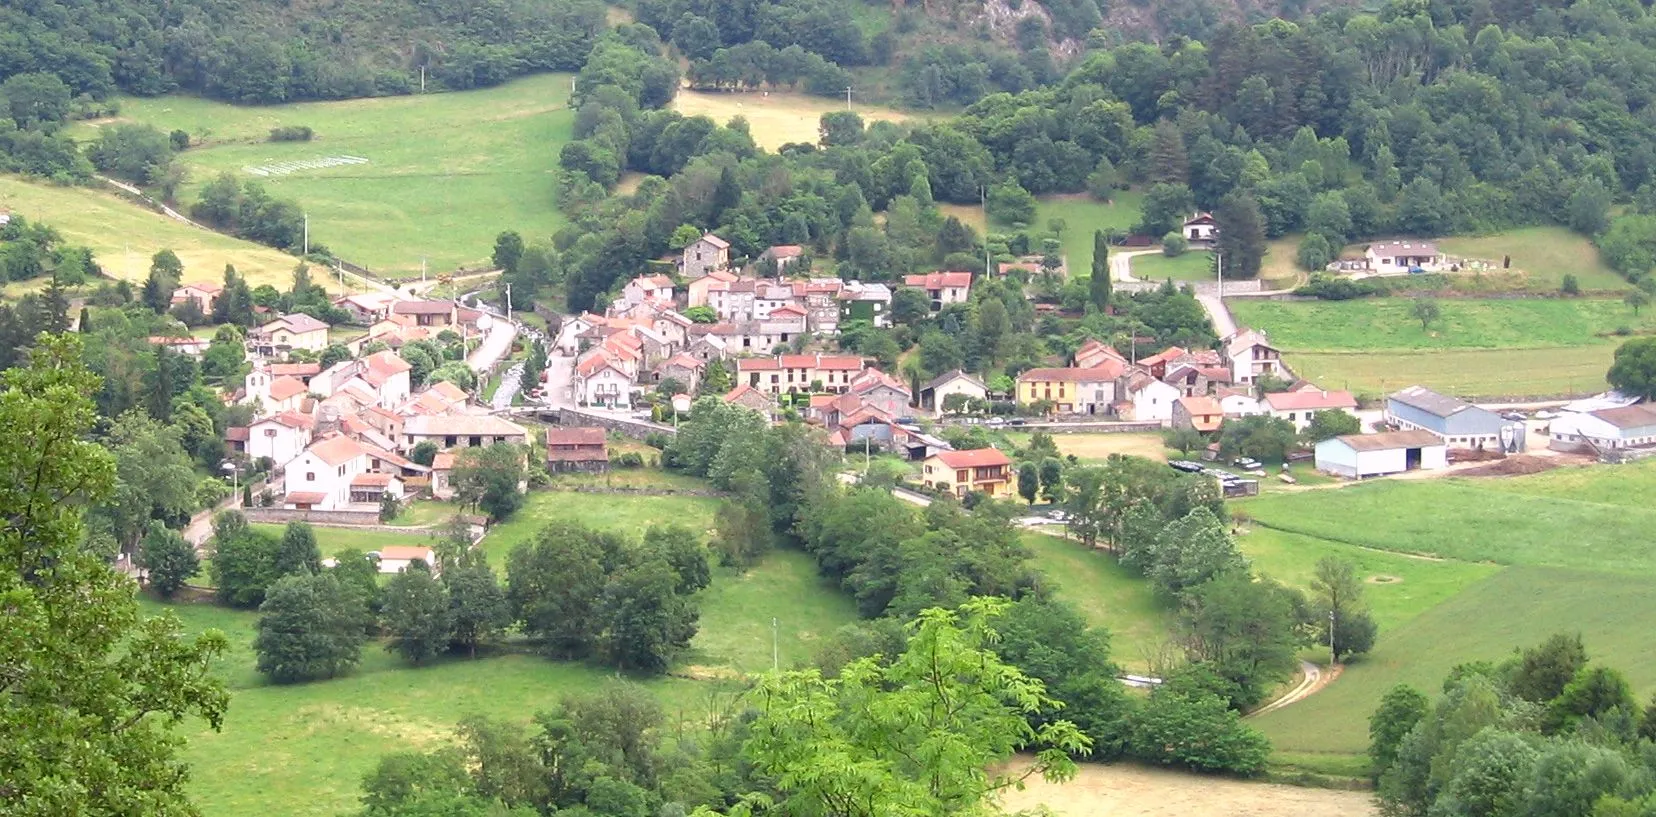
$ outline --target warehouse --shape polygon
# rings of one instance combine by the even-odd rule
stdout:
[[[1447,445],[1439,436],[1427,431],[1413,430],[1377,434],[1340,436],[1318,443],[1315,449],[1315,466],[1319,471],[1354,479],[1393,474],[1413,470],[1432,470],[1447,467]]]
[[[1500,451],[1517,454],[1525,449],[1527,437],[1523,423],[1507,420],[1495,413],[1450,396],[1446,396],[1415,385],[1388,397],[1384,419],[1387,424],[1403,430],[1424,430],[1434,433],[1452,448]]]

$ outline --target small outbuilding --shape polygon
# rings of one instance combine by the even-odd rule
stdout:
[[[387,546],[380,551],[378,569],[381,574],[398,574],[404,572],[416,561],[424,563],[433,573],[438,572],[433,548],[425,546]]]
[[[1315,448],[1315,466],[1319,471],[1354,479],[1394,474],[1414,470],[1435,470],[1447,467],[1447,444],[1438,436],[1428,431],[1412,430],[1386,433],[1348,435],[1331,438],[1317,444]]]

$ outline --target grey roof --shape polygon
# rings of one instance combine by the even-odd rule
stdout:
[[[1445,445],[1443,439],[1430,432],[1417,430],[1369,434],[1346,435],[1335,438],[1355,451],[1363,452],[1401,448],[1412,448]]]
[[[1476,407],[1460,399],[1441,394],[1421,386],[1411,386],[1391,395],[1390,399],[1443,418],[1447,418],[1457,413]]]
[[[923,385],[922,391],[932,390],[954,379],[965,379],[981,389],[987,391],[986,385],[978,378],[966,373],[959,368],[945,373]]]

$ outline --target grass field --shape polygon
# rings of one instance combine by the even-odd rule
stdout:
[[[503,569],[506,556],[515,545],[529,541],[540,528],[552,521],[571,521],[619,531],[634,536],[640,536],[651,524],[666,523],[684,524],[701,533],[709,531],[718,500],[701,497],[669,496],[626,496],[558,491],[532,491],[525,505],[511,519],[492,528],[480,544],[497,570]]]
[[[1111,653],[1114,660],[1125,667],[1143,670],[1171,634],[1171,613],[1154,596],[1149,584],[1120,566],[1106,553],[1089,551],[1079,543],[1054,536],[1030,533],[1023,538],[1034,555],[1034,562],[1046,575],[1057,597],[1074,604],[1092,625],[1107,629],[1111,635]]]
[[[1540,291],[1557,291],[1565,274],[1574,274],[1583,290],[1621,291],[1630,287],[1627,281],[1605,265],[1589,239],[1564,227],[1549,226],[1524,228],[1481,237],[1446,238],[1437,242],[1440,249],[1449,255],[1500,262],[1504,256],[1511,255],[1513,269],[1523,271],[1529,288]]]
[[[1334,302],[1289,302],[1234,299],[1228,302],[1239,323],[1264,330],[1283,348],[1289,365],[1302,377],[1330,386],[1379,395],[1413,383],[1464,396],[1578,394],[1603,390],[1603,375],[1622,338],[1611,334],[1620,330],[1649,331],[1656,329],[1656,309],[1637,316],[1617,299],[1440,299],[1442,317],[1426,331],[1408,314],[1412,301],[1398,297]]]
[[[1043,197],[1037,200],[1036,218],[1031,227],[1032,232],[1045,233],[1051,219],[1064,219],[1065,229],[1060,239],[1070,275],[1089,276],[1093,255],[1093,233],[1097,230],[1113,229],[1122,232],[1127,231],[1140,218],[1142,195],[1135,191],[1118,191],[1112,202],[1100,202],[1085,194],[1057,195]]]
[[[335,527],[325,527],[313,525],[312,529],[319,549],[324,557],[332,557],[342,550],[353,549],[365,552],[382,550],[388,546],[429,546],[432,542],[431,532],[423,530],[411,530],[406,533],[395,533]],[[254,523],[250,527],[278,538],[282,536],[286,526],[282,524]]]
[[[1158,461],[1166,461],[1166,452],[1161,435],[1136,433],[1060,433],[1052,435],[1054,443],[1061,454],[1074,456],[1083,461],[1102,462],[1111,454],[1118,454],[1142,457]],[[1028,445],[1031,435],[1025,432],[1005,432],[1004,436],[1008,443],[1021,447]]]
[[[714,581],[701,598],[702,613],[700,629],[683,663],[729,673],[753,673],[767,671],[772,667],[772,621],[776,623],[777,662],[784,669],[809,662],[822,640],[857,619],[854,603],[841,590],[818,575],[814,559],[798,550],[776,550],[766,555],[761,563],[743,574],[717,567]]]
[[[127,281],[141,282],[148,274],[152,256],[162,249],[172,249],[184,264],[184,282],[220,282],[226,264],[231,264],[255,286],[266,283],[287,290],[298,259],[274,249],[195,228],[123,200],[100,189],[54,186],[0,175],[0,209],[7,209],[55,228],[68,243],[90,247],[105,273]],[[318,275],[315,280],[337,290],[337,282]]]
[[[1169,257],[1160,254],[1136,256],[1130,260],[1131,273],[1136,278],[1152,281],[1172,280],[1177,281],[1209,281],[1213,279],[1211,255],[1204,251],[1189,251],[1175,257]]]
[[[1656,520],[1647,499],[1656,482],[1656,461],[1628,465],[1563,468],[1524,477],[1369,483],[1341,489],[1261,496],[1242,505],[1258,522],[1242,541],[1243,550],[1262,571],[1302,587],[1315,560],[1329,553],[1356,561],[1381,630],[1375,652],[1347,667],[1339,679],[1312,697],[1257,720],[1279,751],[1303,763],[1320,755],[1358,754],[1367,745],[1366,718],[1388,688],[1406,682],[1432,694],[1453,665],[1466,661],[1495,660],[1557,632],[1581,632],[1592,655],[1626,672],[1641,700],[1656,686],[1656,655],[1645,649],[1644,637],[1656,624],[1656,606],[1649,601],[1648,577],[1656,562],[1656,545],[1648,534]],[[1397,581],[1373,582],[1375,576],[1393,577]]]
[[[845,101],[790,92],[717,92],[680,89],[672,104],[673,109],[687,116],[706,116],[722,125],[739,116],[747,120],[755,143],[764,149],[773,151],[787,143],[818,143],[820,117],[825,113],[845,110]],[[857,104],[853,108],[867,124],[877,121],[905,121],[910,116],[894,109]]]
[[[550,74],[525,78],[488,90],[260,107],[241,107],[184,96],[121,99],[121,119],[149,123],[165,131],[182,128],[203,144],[180,155],[192,181],[180,193],[185,202],[192,201],[201,183],[225,171],[262,182],[273,195],[298,201],[310,216],[311,238],[347,259],[392,276],[418,274],[423,256],[435,272],[486,260],[498,232],[513,228],[531,237],[548,235],[562,223],[552,200],[551,172],[556,168],[559,146],[570,138],[572,114],[566,107],[572,81],[568,75]],[[251,175],[245,168],[342,156],[360,157],[368,162],[267,176]],[[311,126],[317,135],[311,142],[270,143],[264,140],[272,127]],[[90,124],[78,131],[82,138],[92,138]]]

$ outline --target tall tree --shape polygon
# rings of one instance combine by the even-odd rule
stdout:
[[[1109,245],[1105,233],[1101,230],[1096,230],[1093,237],[1093,255],[1088,290],[1089,301],[1095,310],[1100,313],[1107,312],[1112,294],[1112,283],[1108,259]]]
[[[1221,273],[1225,278],[1250,279],[1258,277],[1267,248],[1264,219],[1257,202],[1252,195],[1244,191],[1234,191],[1221,199],[1214,213],[1219,232],[1216,248],[1221,260]]]
[[[261,606],[254,647],[258,670],[277,683],[290,683],[336,677],[347,672],[358,663],[364,636],[362,621],[366,614],[360,607],[360,601],[331,574],[301,574],[285,576],[271,585]]]
[[[414,564],[393,578],[385,587],[381,614],[383,626],[390,636],[386,648],[397,653],[412,663],[419,664],[441,653],[450,642],[453,622],[451,607],[445,588],[422,562]]]
[[[1359,579],[1353,562],[1330,556],[1320,559],[1316,565],[1311,583],[1317,625],[1322,631],[1321,643],[1330,645],[1335,655],[1342,658],[1354,654],[1366,652],[1372,647],[1376,631],[1376,625],[1363,599],[1363,582]]]
[[[1149,158],[1149,180],[1156,184],[1187,185],[1190,180],[1190,165],[1184,139],[1177,126],[1170,119],[1160,119],[1154,126]]]
[[[321,556],[313,530],[307,522],[295,521],[287,524],[274,558],[274,568],[278,576],[293,575],[303,573],[317,574],[321,572]]]
[[[1656,400],[1656,338],[1639,338],[1624,343],[1615,351],[1612,364],[1607,373],[1606,379],[1611,386],[1624,394],[1650,400]]]
[[[217,629],[189,639],[171,612],[141,616],[131,580],[114,572],[103,558],[82,547],[82,508],[107,496],[116,478],[113,457],[88,437],[97,417],[89,396],[99,390],[98,380],[83,365],[77,336],[45,338],[32,351],[28,368],[6,371],[0,391],[0,424],[11,443],[0,447],[0,513],[8,522],[0,532],[0,597],[6,600],[0,628],[4,667],[5,714],[0,723],[0,799],[35,814],[189,813],[188,768],[176,758],[183,739],[172,732],[186,717],[201,717],[217,731],[229,701],[222,682],[208,667],[228,646]]]
[[[200,562],[194,547],[176,532],[169,529],[160,521],[152,521],[148,533],[142,543],[138,563],[147,573],[148,584],[163,598],[170,598],[200,569]]]
[[[494,572],[484,560],[476,563],[444,566],[442,581],[447,592],[450,606],[451,646],[464,648],[469,656],[475,658],[478,646],[488,642],[512,622],[511,610]]]
[[[491,257],[492,264],[498,269],[509,275],[515,274],[525,251],[524,242],[520,234],[514,231],[504,231],[497,236]]]
[[[526,479],[525,452],[520,446],[507,443],[496,443],[485,447],[472,447],[464,449],[456,460],[453,478],[457,499],[466,504],[476,505],[496,521],[504,520],[524,503],[520,485]]]

